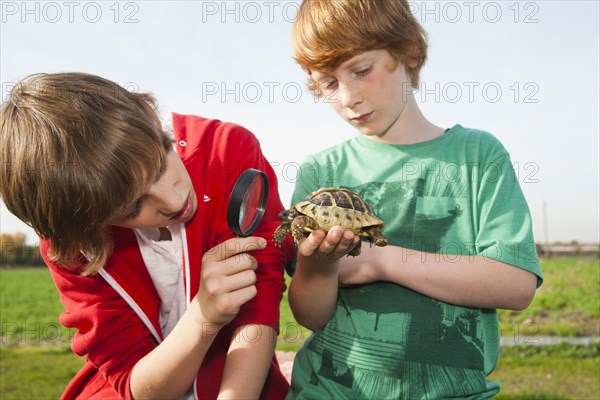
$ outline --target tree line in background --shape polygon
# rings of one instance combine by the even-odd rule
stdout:
[[[39,244],[32,245],[28,245],[26,241],[27,237],[24,233],[19,232],[14,234],[4,233],[0,233],[0,266],[4,267],[23,266],[45,266],[39,250]]]

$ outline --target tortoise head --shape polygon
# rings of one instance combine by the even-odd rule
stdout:
[[[295,209],[291,208],[292,209],[288,209],[284,210],[278,214],[278,217],[281,223],[291,223],[295,217],[297,217],[299,214]]]

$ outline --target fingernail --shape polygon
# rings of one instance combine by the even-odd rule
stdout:
[[[266,239],[262,238],[259,239],[259,244],[261,247],[265,247],[267,244],[267,243]]]
[[[332,237],[337,239],[338,238],[341,236],[341,232],[338,230],[333,230],[331,233]]]

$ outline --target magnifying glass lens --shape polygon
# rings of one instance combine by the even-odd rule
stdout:
[[[258,175],[253,178],[251,185],[245,193],[241,205],[239,217],[239,224],[242,231],[247,232],[255,221],[258,214],[264,211],[262,203],[263,187],[263,181],[259,175]]]

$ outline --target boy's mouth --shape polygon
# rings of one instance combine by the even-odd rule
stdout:
[[[351,121],[358,122],[356,123],[361,123],[365,122],[372,116],[373,112],[369,112],[371,113],[362,114],[357,117],[351,118]]]
[[[188,219],[192,214],[193,210],[193,204],[192,197],[191,193],[189,193],[183,208],[175,215],[170,219],[175,221],[178,220],[184,221]]]

